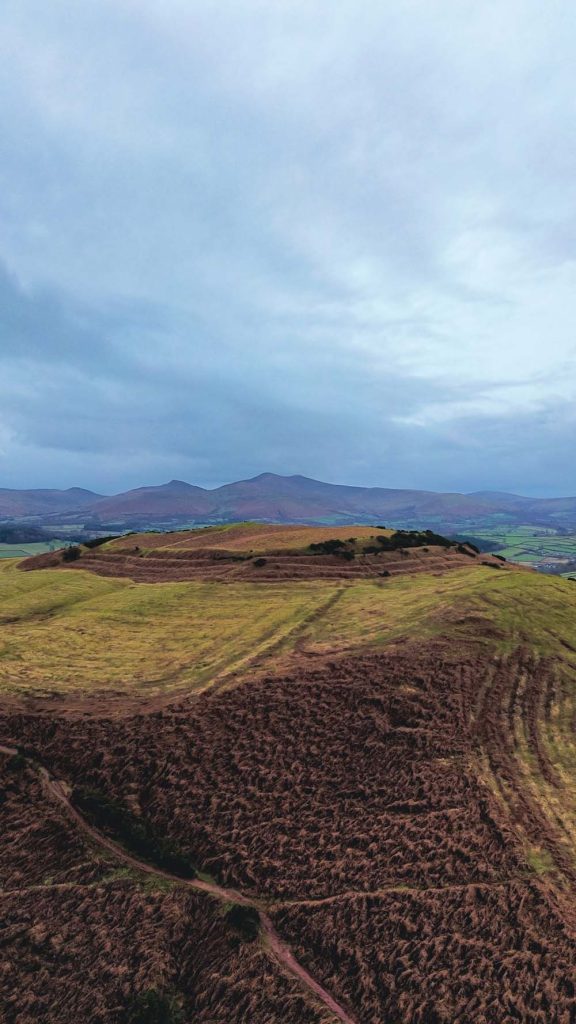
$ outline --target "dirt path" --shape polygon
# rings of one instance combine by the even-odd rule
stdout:
[[[440,885],[421,886],[402,884],[395,882],[375,890],[348,890],[325,897],[293,898],[280,898],[273,902],[274,909],[285,907],[294,907],[319,906],[345,900],[365,899],[385,897],[395,893],[429,894],[471,890],[490,890],[505,887],[516,882],[529,882],[534,880],[534,874],[528,869],[522,873],[512,874],[504,878],[487,881],[470,881]]]
[[[189,695],[194,701],[200,693],[213,693],[245,681],[248,673],[252,676],[273,670],[277,672],[283,668],[282,655],[284,651],[288,660],[292,656],[302,656],[302,647],[309,627],[317,622],[341,600],[350,585],[348,581],[340,581],[336,590],[325,600],[312,609],[312,611],[281,635],[273,637],[261,650],[242,659],[214,676],[207,685]],[[243,670],[240,681],[236,678],[239,667]]]
[[[279,963],[283,966],[306,986],[343,1024],[356,1024],[356,1022],[336,1000],[309,973],[295,958],[288,947],[279,937],[269,916],[265,912],[260,912],[260,920],[265,940],[265,947],[274,954]]]
[[[139,872],[155,876],[205,893],[223,902],[236,904],[255,909],[259,918],[264,948],[280,966],[325,1005],[342,1024],[357,1024],[357,1022],[331,995],[296,959],[287,945],[282,941],[269,916],[258,901],[247,897],[235,889],[224,888],[214,883],[198,879],[185,879],[153,866],[132,855],[112,839],[102,833],[88,822],[71,803],[65,786],[50,775],[46,768],[40,765],[35,765],[47,795],[55,800],[61,805],[69,819],[73,821],[81,831],[100,847],[128,866]],[[15,756],[19,753],[15,748],[0,745],[0,753],[9,756]]]

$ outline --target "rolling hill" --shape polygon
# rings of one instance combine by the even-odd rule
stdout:
[[[82,522],[88,517],[94,522],[142,526],[146,523],[162,528],[166,524],[225,522],[247,520],[314,523],[383,523],[399,526],[438,525],[445,529],[472,528],[479,524],[530,524],[552,528],[576,528],[576,497],[536,499],[496,492],[480,492],[467,494],[395,489],[379,487],[368,488],[325,483],[297,475],[286,476],[264,473],[254,478],[229,484],[210,490],[176,480],[163,485],[140,487],[108,498],[75,487],[67,491],[0,491],[0,516],[17,518],[23,516]]]
[[[92,491],[77,487],[73,487],[66,490],[50,489],[41,489],[19,490],[4,488],[0,488],[0,517],[11,518],[48,515],[65,512],[75,512],[93,507],[103,496]]]
[[[536,574],[429,533],[406,534],[359,525],[351,528],[243,524],[167,534],[139,534],[81,548],[70,562],[63,552],[0,564],[0,765],[2,769],[0,869],[5,967],[0,974],[0,1004],[7,1020],[128,1024],[270,1024],[459,1024],[513,1021],[570,1024],[576,1011],[576,757],[573,726],[576,703],[576,585]]]

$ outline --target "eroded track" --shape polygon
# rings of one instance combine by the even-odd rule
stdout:
[[[159,868],[133,855],[121,845],[89,823],[71,802],[65,786],[51,775],[44,766],[38,764],[37,769],[47,797],[57,801],[73,824],[99,847],[111,854],[119,862],[144,875],[150,875],[203,893],[225,904],[233,904],[253,909],[258,915],[264,947],[279,964],[281,968],[290,974],[327,1008],[341,1024],[357,1024],[357,1022],[309,972],[297,961],[290,948],[280,937],[269,915],[260,903],[236,890],[222,887],[213,882],[197,878],[186,879]],[[18,756],[18,749],[0,745],[0,753],[10,757]]]

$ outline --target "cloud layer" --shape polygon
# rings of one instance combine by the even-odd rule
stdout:
[[[305,474],[338,482],[464,490],[498,488],[532,494],[575,493],[576,291],[573,64],[576,31],[564,3],[411,0],[407,3],[347,0],[331,6],[316,0],[197,0],[85,0],[81,3],[7,0],[0,37],[0,112],[4,129],[0,161],[0,478],[3,486],[86,485],[109,491],[177,476],[208,487],[265,470]]]

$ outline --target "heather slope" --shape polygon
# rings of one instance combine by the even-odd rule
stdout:
[[[121,1024],[134,1001],[152,990],[188,1019],[220,1024],[352,1021],[356,1024],[462,1024],[517,1020],[538,1024],[570,1024],[576,1012],[576,758],[573,727],[576,711],[576,587],[569,581],[483,564],[484,556],[408,549],[368,555],[400,562],[395,576],[342,574],[328,579],[294,579],[297,565],[323,558],[294,545],[295,534],[244,527],[210,534],[227,547],[206,546],[206,535],[138,538],[148,557],[228,554],[231,534],[236,556],[261,550],[272,564],[274,540],[289,578],[141,583],[88,570],[89,560],[25,572],[12,563],[0,568],[2,629],[0,742],[19,746],[25,756],[8,765],[8,798],[0,807],[8,842],[1,856],[8,974],[0,975],[0,992],[15,1020],[70,1021],[87,1013],[90,985],[97,985],[100,1024]],[[234,929],[224,893],[255,914],[261,931],[251,942]],[[202,872],[200,883],[168,879],[162,866],[168,853]],[[135,539],[104,545],[121,562]],[[49,1009],[69,991],[63,1017]],[[352,566],[366,557],[356,549]]]

